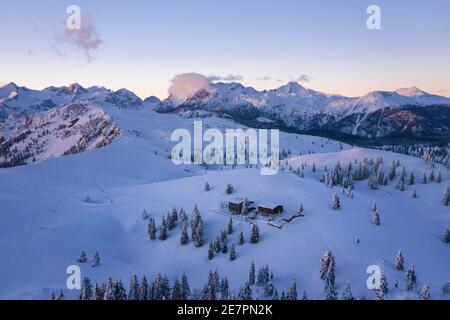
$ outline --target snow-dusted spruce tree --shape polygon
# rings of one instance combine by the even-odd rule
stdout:
[[[155,240],[156,238],[156,229],[155,220],[153,218],[149,218],[148,227],[148,231],[149,237],[151,240]]]
[[[255,283],[255,271],[256,273],[255,269],[255,265],[253,261],[252,262],[250,268],[249,275],[249,279],[248,283],[251,285],[254,285]]]
[[[427,179],[426,172],[424,172],[422,176],[421,182],[424,184],[427,184]]]
[[[208,260],[212,260],[214,257],[214,247],[213,243],[210,243],[208,250]]]
[[[412,266],[407,270],[406,280],[407,284],[407,290],[411,292],[415,287],[417,281],[417,277],[415,272],[414,265],[410,265]]]
[[[286,300],[288,300],[292,301],[297,300],[297,286],[296,281],[297,280],[293,279],[286,293]]]
[[[342,294],[342,299],[345,300],[354,300],[354,296],[353,296],[350,283],[347,280],[344,287],[344,290]]]
[[[230,261],[234,261],[236,258],[236,252],[234,243],[232,243],[230,249],[230,253],[229,257]]]
[[[430,172],[428,180],[431,182],[434,182],[435,180],[435,173],[433,168]]]
[[[168,233],[168,229],[166,220],[163,216],[162,221],[159,231],[159,238],[161,241],[165,241],[167,239]]]
[[[206,191],[207,192],[211,190],[209,189],[211,189],[209,184],[207,181],[204,186],[204,191]]]
[[[377,211],[378,211],[378,207],[376,199],[373,203],[372,208],[372,212]]]
[[[178,221],[178,212],[175,207],[172,210],[171,216],[171,220],[173,227],[175,227]]]
[[[450,229],[448,228],[447,227],[443,235],[442,240],[443,242],[447,244],[450,243]]]
[[[149,217],[149,215],[146,209],[144,207],[142,214],[142,218],[143,220],[147,220]]]
[[[182,293],[183,299],[181,300],[185,300],[189,299],[190,293],[191,295],[190,288],[188,278],[186,274],[184,273],[183,272],[182,279]]]
[[[106,286],[106,284],[99,285],[97,282],[95,285],[93,296],[93,300],[103,300]]]
[[[189,240],[188,232],[187,230],[187,226],[186,222],[184,222],[182,228],[180,239],[180,243],[183,245],[184,245],[188,244]]]
[[[436,183],[441,183],[442,181],[442,175],[440,170],[439,170],[436,177]]]
[[[130,284],[128,295],[128,300],[140,300],[140,288],[137,276],[135,275],[133,275],[131,279]]]
[[[258,271],[256,279],[257,280],[256,283],[258,286],[265,286],[270,280],[270,271],[268,266],[264,266],[266,267],[261,267]]]
[[[87,259],[86,254],[84,250],[81,250],[80,255],[78,261],[80,263],[86,263],[87,261]]]
[[[313,163],[312,168],[312,172],[316,172],[316,167],[315,163]]]
[[[381,224],[380,217],[378,210],[377,210],[373,212],[372,223],[375,225],[379,226]]]
[[[225,230],[221,230],[220,233],[220,242],[223,254],[224,253],[226,253],[228,248],[227,247],[226,248],[228,239],[227,234],[227,232]],[[224,250],[224,246],[226,247]]]
[[[172,300],[181,300],[183,299],[182,294],[182,287],[180,282],[178,278],[179,277],[175,277],[174,283],[172,289],[172,296],[171,294]]]
[[[414,185],[415,181],[415,177],[413,171],[411,171],[408,178],[408,184],[410,185]]]
[[[402,252],[403,251],[398,251],[397,255],[395,259],[395,265],[397,270],[400,271],[404,271],[404,258]]]
[[[227,226],[227,232],[230,236],[233,232],[233,221],[231,217]]]
[[[215,253],[220,253],[222,251],[221,244],[220,236],[219,235],[216,238],[215,242],[214,240],[214,249]]]
[[[326,279],[326,275],[328,271],[330,264],[334,264],[334,257],[331,251],[327,251],[324,255],[321,260],[320,269],[320,277],[323,281],[324,280]]]
[[[419,293],[419,298],[422,300],[429,300],[431,299],[431,295],[429,286],[426,284],[425,283]]]
[[[334,193],[333,200],[332,208],[336,210],[340,209],[341,207],[340,199],[338,195]]]
[[[109,277],[106,283],[104,293],[103,300],[115,300],[114,287],[114,283],[111,277]]]
[[[417,198],[417,192],[415,188],[414,187],[412,194],[412,198],[415,199]]]
[[[264,293],[266,297],[270,297],[273,296],[275,288],[274,282],[270,281],[265,285],[264,289]]]
[[[257,224],[253,224],[252,229],[250,242],[254,244],[258,243],[259,241],[260,233],[259,228]]]
[[[100,257],[98,252],[95,252],[95,253],[92,260],[90,264],[92,267],[96,267],[100,265]]]
[[[391,179],[391,181],[395,178],[396,174],[396,169],[397,167],[395,161],[392,162],[388,175],[390,181]]]
[[[441,292],[442,290],[442,294],[445,298],[445,296],[449,296],[450,294],[450,282],[446,283],[442,286]]]
[[[400,175],[397,182],[396,187],[396,189],[400,191],[404,191],[405,189],[404,183],[405,184],[404,180],[404,176],[402,175]]]
[[[337,292],[335,288],[335,267],[334,258],[333,260],[330,264],[326,275],[325,282],[325,288],[326,300],[337,300]]]
[[[442,197],[442,202],[444,206],[449,206],[450,204],[450,190],[449,185],[447,185],[444,190],[443,199]]]
[[[234,192],[234,188],[229,182],[226,187],[225,192],[227,194],[232,194]]]
[[[146,277],[145,274],[142,278],[141,282],[139,286],[139,295],[141,300],[149,300],[148,292],[149,290],[148,282]]]
[[[272,296],[272,300],[279,300],[279,298],[278,291],[276,287],[275,286],[273,292]]]
[[[91,300],[93,292],[92,291],[92,285],[90,280],[88,277],[84,277],[81,283],[80,293],[79,298],[81,300]]]
[[[221,300],[228,300],[229,296],[229,285],[228,280],[226,277],[221,279],[220,289],[221,297],[220,295]]]
[[[52,290],[49,296],[48,300],[56,300],[56,297],[54,291]]]
[[[65,300],[65,297],[62,291],[63,290],[60,290],[58,296],[57,295],[56,300],[63,301],[61,300]]]
[[[379,290],[383,293],[383,296],[389,293],[389,288],[386,276],[384,272],[383,271],[381,277],[380,282],[380,286]]]
[[[239,237],[239,245],[243,245],[245,242],[245,240],[243,232],[241,230]]]
[[[194,245],[197,247],[201,247],[203,244],[204,240],[203,225],[203,221],[200,219],[195,229],[195,231],[193,239]]]
[[[246,282],[242,287],[241,285],[240,290],[238,296],[238,300],[241,300],[248,301],[252,300],[252,291],[248,282]]]
[[[114,289],[114,300],[126,300],[127,298],[127,296],[125,288],[121,280],[116,280],[113,287]]]

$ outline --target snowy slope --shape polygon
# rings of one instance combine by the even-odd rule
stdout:
[[[394,189],[394,182],[375,191],[369,190],[366,181],[356,182],[353,200],[341,194],[342,210],[331,210],[331,197],[339,188],[332,189],[319,182],[325,166],[332,168],[338,160],[344,165],[356,159],[383,157],[386,165],[397,159],[418,177],[430,168],[421,160],[386,152],[356,148],[323,138],[283,133],[281,137],[281,148],[292,152],[286,168],[307,163],[304,180],[287,169],[274,176],[261,176],[258,169],[230,168],[210,170],[194,165],[175,166],[167,157],[174,143],[170,142],[170,133],[177,128],[193,129],[193,119],[182,115],[157,114],[145,108],[141,110],[119,109],[106,104],[103,108],[122,130],[121,136],[104,148],[21,167],[0,170],[0,298],[46,299],[51,290],[63,289],[66,297],[76,298],[79,293],[65,289],[67,266],[77,263],[78,254],[83,248],[90,258],[97,249],[103,263],[97,268],[81,265],[83,276],[89,276],[92,281],[104,281],[110,276],[128,282],[132,274],[154,277],[159,273],[167,274],[171,281],[185,270],[192,288],[201,288],[206,281],[208,269],[217,268],[221,276],[227,276],[234,295],[247,278],[251,260],[259,267],[268,264],[275,273],[275,279],[279,292],[286,289],[292,278],[297,280],[299,293],[305,290],[312,299],[324,299],[323,284],[318,275],[320,259],[326,250],[333,250],[337,258],[336,288],[341,294],[345,280],[350,281],[355,296],[373,298],[375,294],[366,288],[366,267],[376,263],[385,270],[392,292],[387,299],[415,298],[405,294],[405,272],[394,271],[393,260],[398,250],[403,250],[407,265],[415,263],[419,285],[429,283],[433,298],[440,298],[440,287],[450,280],[448,246],[438,239],[450,222],[450,211],[439,202],[445,184],[449,182],[450,170],[440,166],[444,183],[416,184],[418,199],[411,199],[411,186],[404,193]],[[280,202],[286,207],[285,217],[291,216],[303,204],[306,216],[295,220],[279,230],[268,225],[264,218],[256,221],[262,230],[260,243],[253,245],[248,242],[251,225],[239,217],[235,217],[235,231],[228,240],[236,243],[239,231],[245,232],[246,244],[236,247],[237,259],[231,263],[224,254],[207,261],[207,245],[228,222],[230,216],[220,203],[237,196],[254,200]],[[179,245],[180,228],[171,231],[166,242],[148,240],[146,222],[140,217],[144,207],[160,223],[161,217],[174,207],[184,207],[191,215],[193,204],[197,203],[205,223],[206,245],[195,249],[191,241],[186,247]],[[224,129],[238,126],[232,120],[210,116],[202,119],[205,127]],[[378,201],[382,224],[378,226],[371,225],[371,208],[374,200]],[[228,196],[223,192],[227,183],[233,183],[236,193]],[[255,296],[262,296],[262,288],[253,287]],[[211,192],[202,191],[206,180],[211,186]],[[393,285],[397,279],[401,288],[394,290]],[[317,172],[312,173],[312,163],[316,164]],[[358,246],[354,242],[357,237],[362,241]]]

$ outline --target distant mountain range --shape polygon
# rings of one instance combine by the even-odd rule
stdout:
[[[161,102],[155,110],[162,113],[189,112],[206,111],[229,116],[240,122],[254,126],[267,126],[284,128],[286,130],[330,136],[362,144],[399,143],[422,141],[447,143],[450,139],[450,98],[427,93],[417,88],[404,88],[394,92],[380,91],[371,92],[362,97],[348,97],[326,94],[305,88],[296,82],[291,82],[273,90],[258,91],[250,87],[245,87],[238,83],[213,83],[210,90],[200,90],[180,103],[172,96]]]
[[[450,98],[427,93],[417,88],[400,89],[393,92],[381,91],[371,92],[362,97],[349,97],[327,94],[305,88],[296,82],[290,82],[276,89],[259,91],[251,87],[246,87],[239,83],[219,83],[212,84],[208,89],[202,89],[189,96],[181,102],[172,95],[163,101],[153,96],[142,100],[131,91],[124,89],[113,91],[103,87],[84,88],[78,84],[61,87],[49,87],[42,90],[32,90],[12,83],[0,88],[0,123],[5,122],[7,118],[14,114],[30,115],[77,103],[101,106],[105,105],[118,108],[135,109],[147,106],[158,113],[182,113],[186,116],[194,116],[213,114],[231,118],[240,123],[256,127],[277,127],[284,130],[332,137],[346,141],[364,145],[413,143],[422,142],[450,143]]]

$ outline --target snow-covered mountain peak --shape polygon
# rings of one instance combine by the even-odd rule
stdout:
[[[411,97],[417,97],[425,95],[427,95],[429,94],[425,92],[416,87],[412,87],[408,88],[401,88],[395,91],[398,94],[402,96]]]
[[[307,90],[297,82],[291,81],[275,90],[276,93],[279,94],[289,95],[296,96],[300,96],[305,94]]]

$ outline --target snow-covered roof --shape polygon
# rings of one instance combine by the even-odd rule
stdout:
[[[263,207],[269,209],[274,209],[279,206],[283,206],[281,204],[273,202],[267,201],[262,202],[258,203],[258,207]]]

